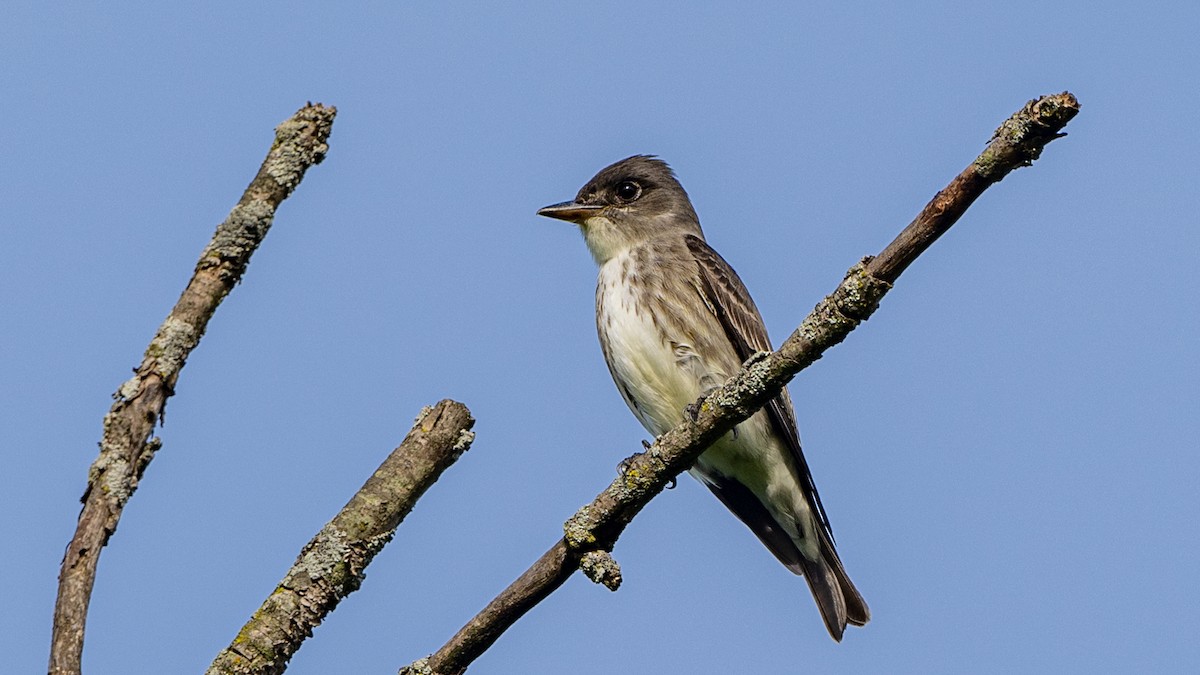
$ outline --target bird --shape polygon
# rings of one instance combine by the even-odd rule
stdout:
[[[691,405],[733,376],[752,355],[772,348],[763,320],[747,289],[732,267],[707,243],[690,199],[669,164],[652,155],[633,155],[601,170],[580,189],[573,200],[542,207],[536,214],[577,224],[599,269],[596,293],[596,324],[604,359],[622,398],[647,431],[658,437],[683,421]],[[867,604],[848,576],[834,546],[833,534],[800,444],[793,406],[785,387],[770,403],[705,449],[689,471],[738,517],[788,570],[805,578],[831,638],[840,643],[847,625],[863,626],[871,619]]]

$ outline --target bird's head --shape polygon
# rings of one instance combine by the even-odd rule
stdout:
[[[628,248],[658,236],[689,233],[702,236],[698,219],[686,193],[669,166],[653,156],[636,155],[615,163],[602,170],[581,188],[574,200],[546,206],[537,214],[578,224],[595,259],[600,265]]]

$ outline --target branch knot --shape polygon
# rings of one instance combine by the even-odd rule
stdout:
[[[621,570],[618,564],[608,551],[597,550],[586,553],[581,557],[579,568],[589,579],[598,584],[602,584],[610,590],[615,592],[620,587],[622,580]]]

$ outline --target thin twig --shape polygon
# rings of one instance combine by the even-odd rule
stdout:
[[[359,588],[371,559],[390,541],[396,528],[420,497],[472,443],[474,421],[465,405],[445,399],[432,408],[425,408],[402,443],[386,459],[347,504],[303,549],[294,565],[226,649],[219,654],[207,671],[208,675],[265,675],[282,673],[300,645],[345,596]]]
[[[67,547],[61,569],[54,618],[49,668],[50,675],[74,675],[80,673],[85,625],[99,554],[115,531],[125,505],[162,442],[152,435],[188,356],[197,345],[218,305],[240,280],[252,255],[267,233],[277,208],[296,188],[308,168],[322,161],[328,150],[327,143],[336,109],[310,103],[277,128],[275,140],[258,173],[204,251],[185,290],[149,345],[134,376],[116,391],[114,404],[104,419],[99,457],[91,465],[76,532]]]
[[[458,675],[497,640],[505,630],[570,577],[588,553],[610,552],[626,525],[659,492],[722,435],[749,417],[774,396],[798,373],[847,336],[860,323],[868,318],[902,271],[950,227],[985,189],[1018,167],[1030,165],[1047,143],[1063,135],[1059,133],[1080,107],[1074,96],[1065,92],[1031,101],[998,129],[985,151],[944,189],[934,197],[915,220],[877,256],[855,265],[833,293],[821,301],[777,352],[763,352],[750,359],[736,376],[701,400],[695,420],[687,420],[659,438],[648,450],[628,462],[624,473],[565,524],[565,536],[434,654],[401,669],[401,673],[416,675]],[[615,562],[608,559],[600,581],[613,578]]]

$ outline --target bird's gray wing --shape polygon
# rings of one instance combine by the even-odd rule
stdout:
[[[716,316],[741,360],[745,361],[754,353],[773,349],[762,318],[749,293],[732,267],[700,237],[690,234],[685,236],[686,245],[699,266],[703,299]],[[785,388],[763,408],[779,436],[784,439],[798,471],[805,493],[827,536],[833,541],[832,531],[800,444],[792,403]]]

